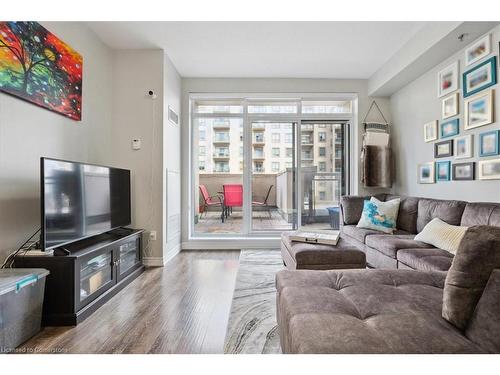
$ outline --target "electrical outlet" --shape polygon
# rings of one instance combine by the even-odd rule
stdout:
[[[150,240],[155,241],[156,241],[157,237],[157,232],[155,231],[150,231],[149,235],[150,239]]]

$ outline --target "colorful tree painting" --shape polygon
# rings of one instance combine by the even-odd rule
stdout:
[[[81,120],[82,96],[82,70],[83,60],[81,55],[42,26],[36,22],[0,22],[0,90],[61,114],[76,120]]]

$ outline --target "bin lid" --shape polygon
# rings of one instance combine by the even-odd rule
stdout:
[[[8,293],[12,291],[18,291],[25,286],[30,285],[38,281],[38,279],[45,277],[49,274],[49,270],[41,269],[15,268],[17,269],[0,269],[0,296]]]

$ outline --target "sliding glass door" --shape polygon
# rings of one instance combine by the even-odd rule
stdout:
[[[276,236],[283,231],[304,228],[310,230],[336,229],[340,196],[349,191],[349,120],[352,113],[351,100],[335,101],[278,100],[246,99],[215,100],[204,98],[191,101],[191,149],[192,171],[190,192],[192,205],[190,235],[197,237],[217,237]]]

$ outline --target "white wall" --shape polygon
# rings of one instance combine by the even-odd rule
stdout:
[[[448,199],[459,199],[471,201],[500,201],[500,184],[499,180],[481,181],[459,181],[441,182],[434,184],[417,184],[417,164],[427,162],[434,161],[434,143],[425,143],[423,139],[423,124],[433,120],[441,120],[441,98],[437,98],[437,73],[452,62],[459,60],[460,84],[461,88],[461,74],[471,67],[465,67],[464,60],[464,50],[461,50],[391,96],[390,103],[394,125],[393,130],[393,142],[397,156],[396,165],[396,180],[395,191],[399,194]],[[478,157],[478,147],[479,133],[499,128],[498,122],[468,131],[464,131],[463,125],[464,105],[463,95],[460,89],[459,109],[460,135],[474,134],[474,158],[455,160],[461,162],[475,161],[477,166],[477,162],[482,159]],[[500,37],[500,27],[496,27],[492,31],[493,36],[492,55],[498,55],[498,45]],[[495,88],[495,110],[498,110],[500,101],[500,93],[496,84]],[[454,157],[441,160],[450,160],[455,163]]]
[[[356,93],[358,97],[358,118],[357,131],[359,140],[361,140],[361,122],[372,100],[367,93],[367,80],[316,79],[303,79],[243,78],[183,78],[182,83],[182,122],[186,125],[182,127],[182,204],[183,209],[182,216],[182,242],[188,242],[188,230],[189,220],[188,211],[191,207],[188,196],[189,180],[192,172],[189,162],[189,93]],[[390,121],[389,100],[385,98],[376,98],[377,102],[384,113],[388,121]],[[358,182],[358,191],[361,195],[367,190]],[[360,141],[355,156],[358,161],[361,147]],[[371,189],[374,193],[387,190]]]
[[[132,186],[131,192],[132,208],[132,227],[139,228],[144,228],[148,231],[155,230],[157,234],[157,241],[145,241],[145,262],[147,265],[151,258],[160,263],[163,257],[163,232],[162,228],[163,216],[162,202],[163,198],[162,186],[163,156],[162,146],[163,132],[163,97],[164,77],[163,73],[164,59],[164,54],[162,50],[115,50],[113,56],[113,124],[111,148],[113,164],[126,168],[131,170]],[[140,139],[143,147],[139,150],[132,150],[131,141],[136,138]],[[148,94],[148,90],[153,90],[157,96],[156,100],[151,99]]]
[[[83,73],[83,83],[82,122],[74,121],[19,99],[0,92],[0,261],[8,253],[16,248],[40,226],[39,195],[39,158],[43,156],[105,164],[110,164],[111,114],[112,58],[111,50],[102,43],[95,34],[82,24],[71,22],[42,22],[43,26],[70,45],[82,55],[84,60]]]
[[[177,254],[181,249],[181,151],[180,124],[176,125],[168,119],[168,109],[169,105],[177,115],[181,116],[181,78],[167,55],[165,55],[164,62],[164,108],[163,131],[163,182],[164,180],[163,199],[163,262],[167,261]]]

